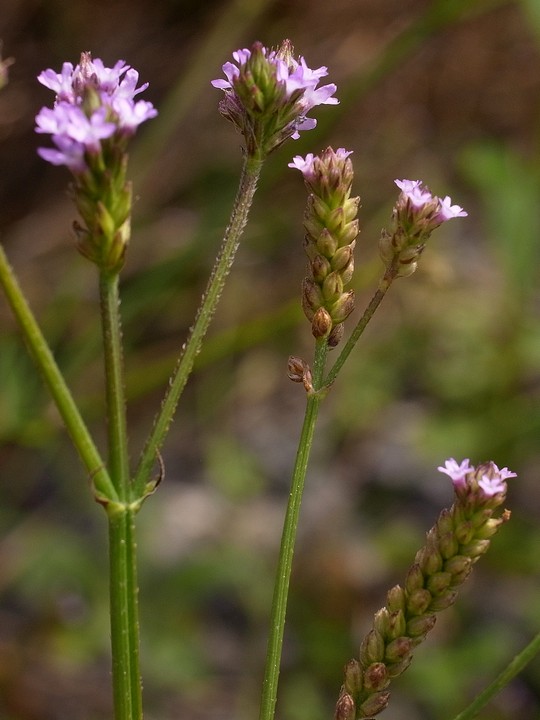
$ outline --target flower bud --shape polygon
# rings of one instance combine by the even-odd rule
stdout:
[[[389,685],[390,681],[388,677],[386,666],[383,662],[377,662],[368,666],[368,667],[364,672],[363,681],[364,679],[364,690],[371,692],[375,692],[383,690]]]
[[[339,323],[333,327],[332,331],[328,337],[328,347],[331,349],[336,347],[342,339],[344,334],[344,323]]]
[[[403,659],[408,657],[412,651],[413,645],[411,638],[404,636],[396,638],[387,645],[385,655],[385,660],[391,663],[401,662]]]
[[[338,700],[335,711],[335,720],[355,720],[355,704],[351,695],[347,693],[343,693]]]
[[[400,585],[396,585],[388,591],[387,598],[387,605],[388,609],[392,612],[399,610],[403,611],[405,609],[406,597],[405,593],[403,589]]]
[[[368,718],[372,717],[380,713],[387,707],[390,697],[390,693],[386,691],[375,693],[362,703],[359,708],[362,713],[359,717]]]
[[[360,648],[360,660],[363,666],[367,666],[372,663],[382,661],[384,657],[385,647],[384,640],[381,634],[374,629],[372,629],[366,636],[363,641]]]
[[[452,575],[448,572],[437,572],[429,577],[426,584],[427,588],[432,594],[437,595],[448,588],[451,583],[453,579]]]
[[[324,280],[322,287],[323,296],[326,303],[333,303],[339,299],[343,292],[343,282],[338,272],[331,272]]]
[[[422,571],[417,563],[414,563],[409,570],[406,577],[405,584],[405,589],[409,594],[416,590],[424,587],[424,577]]]
[[[334,323],[336,324],[341,323],[347,318],[354,309],[355,301],[354,290],[349,290],[341,295],[339,299],[330,307],[330,314]]]
[[[320,307],[315,313],[312,320],[312,334],[317,339],[323,338],[329,336],[333,325],[331,316],[324,307]]]
[[[358,660],[352,658],[345,667],[345,676],[344,685],[346,691],[354,695],[361,691],[363,686],[363,678],[362,669]]]
[[[419,588],[410,593],[407,602],[407,612],[413,615],[422,615],[430,606],[432,599],[430,592],[427,589]]]
[[[412,638],[423,638],[429,633],[436,623],[436,616],[433,614],[429,614],[410,618],[407,623],[407,635]]]

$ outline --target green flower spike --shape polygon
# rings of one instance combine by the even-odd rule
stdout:
[[[388,688],[392,679],[404,672],[411,662],[414,648],[422,642],[435,623],[436,613],[455,603],[458,588],[468,577],[474,564],[489,547],[490,539],[510,516],[508,509],[495,517],[496,510],[504,503],[506,495],[506,480],[517,475],[506,468],[500,470],[492,461],[473,468],[466,459],[460,464],[451,458],[438,470],[451,476],[457,498],[451,508],[442,511],[435,525],[427,534],[426,544],[419,550],[402,586],[397,585],[388,592],[386,605],[375,614],[372,628],[361,644],[359,657],[346,664],[344,681],[336,704],[335,720],[356,720],[373,717],[386,708],[390,695]]]
[[[297,155],[289,166],[300,170],[310,193],[304,220],[306,233],[304,246],[308,257],[310,274],[303,282],[302,304],[305,315],[311,321],[313,334],[316,339],[326,338],[329,347],[336,347],[343,334],[343,323],[354,308],[354,291],[344,289],[352,277],[354,266],[353,253],[358,232],[357,214],[360,198],[350,196],[353,177],[353,167],[349,156],[351,152],[340,147],[336,152],[330,146],[318,157],[310,153],[304,158]]]

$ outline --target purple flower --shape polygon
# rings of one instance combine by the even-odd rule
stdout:
[[[442,200],[430,192],[420,180],[395,180],[395,184],[402,190],[397,206],[397,210],[402,210],[409,206],[409,215],[412,220],[421,216],[423,220],[427,221],[428,232],[448,220],[459,217],[465,217],[469,214],[459,206],[451,204],[451,199],[448,195]]]
[[[75,67],[69,62],[64,63],[60,74],[49,68],[38,76],[39,82],[56,93],[54,108],[43,108],[36,117],[36,132],[50,134],[57,149],[40,148],[38,151],[41,157],[54,164],[64,164],[74,173],[83,173],[87,168],[86,155],[96,155],[100,153],[103,141],[122,143],[122,138],[132,135],[141,123],[157,115],[155,108],[148,101],[134,101],[134,96],[146,89],[147,83],[137,87],[140,74],[120,59],[112,68],[106,67],[101,59],[92,60],[90,53],[83,53],[79,64]]]
[[[313,107],[324,104],[329,105],[337,104],[338,100],[333,96],[336,90],[335,84],[329,84],[318,87],[320,80],[328,74],[327,68],[323,66],[314,70],[309,68],[303,56],[295,59],[289,42],[285,41],[278,50],[269,50],[260,43],[255,43],[251,49],[245,48],[233,52],[233,62],[227,62],[222,67],[226,80],[221,78],[212,81],[213,86],[224,91],[226,97],[220,104],[220,112],[235,124],[245,137],[250,151],[262,150],[268,153],[289,137],[298,139],[300,131],[316,127],[316,120],[305,116]]]
[[[451,458],[445,461],[445,465],[437,468],[440,472],[447,474],[452,480],[455,488],[464,487],[466,480],[467,474],[475,470],[470,464],[469,459],[464,459],[459,465],[455,459]]]
[[[299,155],[295,156],[292,161],[288,163],[288,167],[300,170],[304,176],[305,179],[309,181],[314,179],[314,165],[320,159],[312,153],[308,153],[304,159]],[[347,151],[343,148],[338,148],[333,154],[336,160],[344,160],[354,151]]]
[[[441,222],[454,218],[459,217],[465,217],[469,214],[460,207],[461,206],[455,205],[451,205],[451,200],[449,196],[446,196],[443,200],[439,200],[439,217],[441,218]]]
[[[452,458],[445,462],[445,466],[439,466],[438,470],[450,476],[457,494],[463,497],[470,494],[484,501],[492,497],[506,492],[506,480],[517,476],[517,474],[505,468],[499,470],[498,466],[492,462],[484,463],[476,467],[471,466],[467,458],[459,464]]]
[[[410,202],[415,208],[419,208],[433,201],[433,196],[425,187],[424,189],[420,180],[409,180],[405,179],[403,180],[395,180],[395,184],[401,189],[402,193]]]

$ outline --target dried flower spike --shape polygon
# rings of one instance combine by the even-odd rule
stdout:
[[[343,322],[354,309],[354,291],[344,289],[352,277],[354,266],[353,253],[358,232],[358,221],[356,217],[360,201],[359,197],[350,198],[354,172],[350,158],[351,152],[340,147],[336,152],[330,146],[318,157],[310,153],[304,158],[296,156],[288,166],[302,171],[309,193],[304,222],[306,233],[304,245],[309,261],[309,276],[305,278],[303,283],[302,304],[305,315],[311,321],[313,336],[318,339],[326,337],[329,347],[336,347],[343,334]]]
[[[467,459],[458,464],[454,459],[449,459],[438,469],[452,478],[456,499],[451,508],[442,511],[436,523],[427,534],[426,543],[418,552],[402,586],[397,585],[388,592],[386,605],[375,614],[373,627],[362,643],[358,660],[350,660],[345,669],[345,676],[336,707],[336,718],[371,718],[383,710],[389,702],[388,686],[393,678],[404,672],[411,662],[414,648],[423,641],[436,622],[436,613],[455,603],[458,588],[470,574],[473,565],[489,547],[490,539],[511,515],[506,509],[499,515],[494,514],[506,500],[506,480],[517,476],[506,467],[500,470],[492,461],[473,467]]]
[[[129,237],[129,220],[131,208],[131,185],[126,181],[127,149],[128,141],[141,123],[156,116],[157,112],[151,103],[141,100],[135,100],[135,96],[147,88],[147,84],[137,87],[139,76],[138,72],[120,60],[111,68],[106,67],[100,59],[93,60],[90,53],[85,52],[75,67],[69,62],[64,63],[60,74],[49,68],[38,76],[39,82],[56,93],[53,108],[43,107],[36,117],[36,132],[51,135],[55,148],[38,148],[38,154],[53,165],[66,165],[74,177],[72,192],[74,201],[84,221],[84,226],[75,224],[80,252],[105,270],[116,271],[121,267]]]
[[[432,231],[448,220],[469,215],[460,206],[451,204],[451,199],[447,196],[443,199],[433,195],[420,180],[394,180],[401,192],[393,211],[393,230],[389,233],[383,229],[379,245],[381,257],[394,277],[403,277],[411,275],[416,269],[419,258]]]
[[[220,113],[233,123],[245,138],[248,155],[264,157],[290,137],[297,140],[300,131],[315,128],[316,119],[306,117],[310,109],[321,104],[337,104],[338,100],[332,97],[337,87],[333,84],[317,87],[321,78],[327,75],[327,67],[321,67],[313,70],[308,67],[303,57],[293,58],[293,49],[289,41],[285,40],[277,50],[269,50],[258,41],[249,49],[239,49],[233,53],[234,63],[226,62],[222,68],[226,78],[212,81],[213,86],[224,91],[225,96],[220,105]]]

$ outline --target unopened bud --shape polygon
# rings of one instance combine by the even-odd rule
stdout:
[[[315,338],[320,339],[329,336],[332,329],[332,319],[326,308],[320,307],[315,313],[312,320],[312,333]]]
[[[335,272],[331,272],[325,279],[322,286],[322,292],[326,303],[332,303],[338,300],[343,292],[343,281],[339,273]]]
[[[356,694],[361,691],[363,686],[362,669],[358,660],[352,658],[345,667],[345,683],[344,687],[348,693]]]
[[[448,572],[438,572],[430,576],[427,581],[427,588],[432,594],[437,595],[448,588],[453,580],[452,575]]]
[[[389,643],[386,648],[385,656],[385,660],[391,663],[401,662],[405,658],[409,656],[413,648],[413,642],[410,637],[401,636]]]
[[[389,685],[390,681],[388,677],[386,666],[383,662],[377,662],[370,665],[364,672],[364,689],[368,691],[380,691],[385,689]]]
[[[413,638],[423,638],[434,626],[436,622],[436,616],[432,614],[412,618],[407,622],[407,635]]]
[[[389,691],[382,691],[371,695],[359,708],[362,713],[359,717],[370,718],[382,712],[387,706],[389,701],[390,695]]]
[[[335,720],[355,720],[355,704],[353,699],[351,695],[347,693],[343,693],[338,700],[335,711]]]
[[[343,322],[350,314],[354,310],[355,300],[354,290],[349,290],[341,295],[339,299],[334,303],[330,309],[330,313],[333,321],[336,324]]]
[[[364,666],[366,666],[374,662],[379,662],[384,659],[385,645],[383,637],[376,630],[372,629],[366,636],[363,641],[360,648],[360,660]]]
[[[432,599],[431,593],[426,589],[420,588],[410,593],[407,602],[407,608],[408,612],[414,615],[422,615],[430,606]]]
[[[332,330],[328,338],[327,342],[330,349],[335,348],[339,343],[343,337],[344,333],[344,323],[340,323],[335,325]]]
[[[445,609],[449,607],[454,604],[457,598],[458,592],[455,590],[447,590],[438,596],[433,598],[430,607],[430,611],[440,611]]]
[[[416,590],[424,587],[424,576],[420,567],[417,563],[414,563],[409,570],[406,577],[405,584],[405,588],[408,594]]]
[[[322,229],[318,228],[316,233],[310,233],[317,238],[316,245],[319,251],[328,258],[332,258],[338,248],[338,239],[326,228]]]
[[[405,604],[406,598],[405,593],[403,589],[400,585],[396,585],[388,591],[387,598],[387,605],[388,609],[392,612],[405,609]]]

